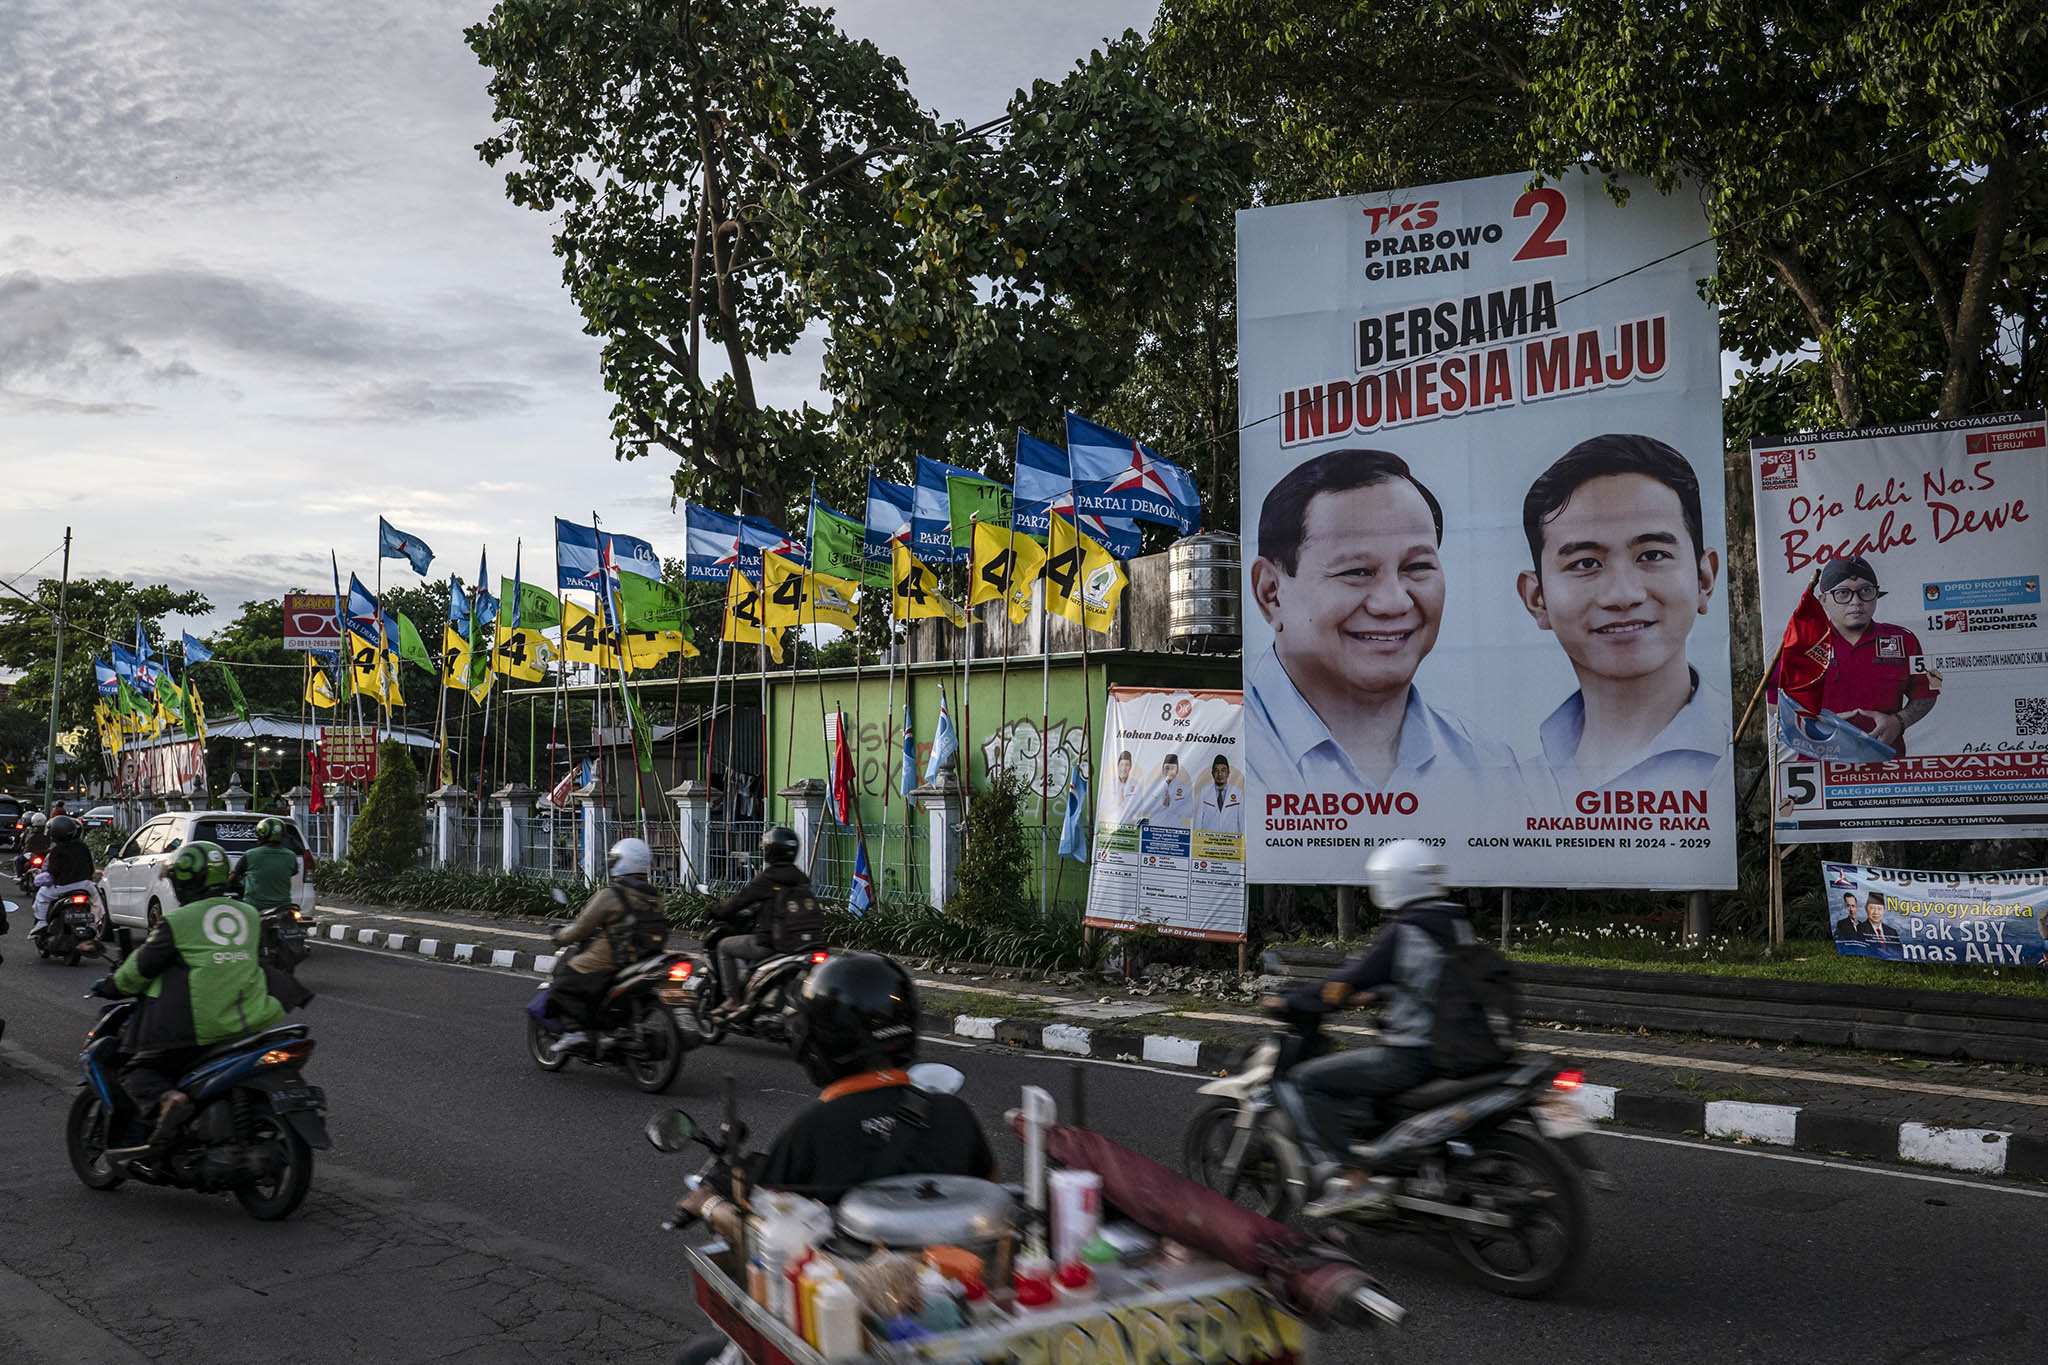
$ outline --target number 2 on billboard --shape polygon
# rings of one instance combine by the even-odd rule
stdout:
[[[1568,249],[1565,241],[1553,239],[1553,235],[1562,224],[1566,213],[1567,201],[1561,190],[1546,186],[1525,191],[1518,199],[1513,209],[1513,217],[1524,218],[1540,206],[1544,215],[1513,259],[1517,261],[1540,259],[1565,255]]]

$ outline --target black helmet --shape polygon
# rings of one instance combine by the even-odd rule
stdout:
[[[278,845],[285,844],[286,828],[284,821],[274,816],[264,818],[257,823],[255,833],[258,841],[265,844]]]
[[[789,827],[777,825],[766,828],[761,836],[760,849],[764,863],[771,866],[793,864],[796,860],[801,847],[797,834]]]
[[[165,874],[179,905],[185,905],[225,890],[230,878],[230,866],[224,850],[216,844],[205,841],[195,841],[179,847]]]
[[[918,1009],[914,984],[906,970],[890,958],[874,953],[859,952],[833,956],[810,973],[795,1007],[790,1029],[793,1054],[816,1085],[823,1087],[853,1074],[888,1067],[907,1067],[916,1057]]]
[[[72,841],[80,837],[82,828],[78,820],[70,816],[61,814],[49,819],[47,826],[47,832],[52,840],[59,843]]]

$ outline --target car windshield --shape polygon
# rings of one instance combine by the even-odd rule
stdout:
[[[259,816],[204,819],[196,822],[193,835],[194,840],[214,842],[231,854],[240,854],[257,844],[256,827]],[[286,824],[285,845],[294,852],[301,852],[305,846],[296,826]]]

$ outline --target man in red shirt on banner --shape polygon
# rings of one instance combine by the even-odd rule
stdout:
[[[1928,675],[1912,673],[1912,660],[1922,652],[1915,633],[1899,625],[1874,621],[1874,604],[1882,595],[1874,571],[1864,558],[1851,557],[1830,561],[1820,572],[1816,594],[1829,622],[1825,672],[1821,680],[1819,704],[1891,747],[1898,758],[1906,756],[1905,731],[1931,712],[1936,700],[1935,684]],[[1768,696],[1773,702],[1785,666],[1782,660],[1774,672]]]

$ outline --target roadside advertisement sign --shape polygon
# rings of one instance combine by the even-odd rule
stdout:
[[[2031,836],[2048,833],[2048,628],[2042,617],[2041,582],[2048,556],[2048,424],[2036,412],[1772,438],[1753,442],[1762,628],[1767,659],[1789,640],[1767,694],[1777,842]]]
[[[113,758],[117,788],[124,795],[167,795],[193,792],[205,787],[205,756],[202,741],[195,739],[127,744]]]
[[[1242,751],[1241,692],[1115,687],[1109,690],[1103,731],[1086,926],[1113,929],[1150,926],[1163,934],[1216,941],[1243,941],[1247,930],[1244,881],[1245,779]]]
[[[284,647],[291,650],[312,651],[338,651],[341,646],[340,632],[335,621],[336,597],[331,594],[287,594],[282,602],[283,617]]]
[[[1262,883],[1358,883],[1371,847],[1404,836],[1435,843],[1458,885],[1733,888],[1736,874],[1717,315],[1697,291],[1715,264],[1698,195],[1635,183],[1621,206],[1588,174],[1538,186],[1521,174],[1240,212],[1237,219],[1244,587],[1247,876]]]
[[[320,745],[323,764],[328,780],[339,783],[343,782],[362,787],[374,780],[377,768],[377,732],[374,727],[323,726],[320,731]]]
[[[1831,931],[1838,954],[1898,961],[1993,966],[2048,966],[2048,943],[2041,925],[2048,908],[2048,869],[1966,873],[1879,868],[1824,862],[1822,868],[1827,893]]]

